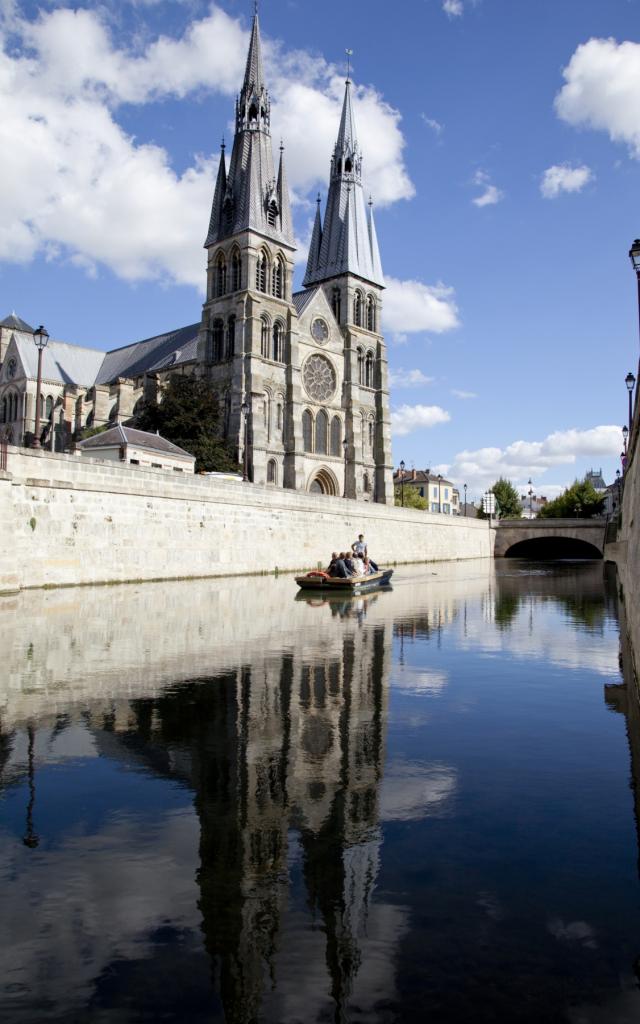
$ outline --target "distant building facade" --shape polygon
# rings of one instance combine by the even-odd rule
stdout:
[[[246,452],[250,480],[263,484],[393,504],[393,491],[386,345],[381,330],[383,275],[371,203],[366,203],[362,181],[362,157],[352,105],[351,82],[347,79],[340,123],[330,165],[329,187],[324,218],[318,204],[302,292],[292,290],[295,247],[283,147],[276,174],[270,131],[270,100],[264,76],[258,18],[254,16],[244,79],[236,104],[235,133],[229,165],[222,147],[207,237],[206,297],[200,322],[106,353],[51,341],[44,355],[41,412],[45,444],[64,449],[70,435],[87,427],[127,422],[141,400],[161,396],[163,384],[174,373],[194,373],[210,381],[219,399],[223,432],[242,461]],[[31,327],[14,315],[0,324],[0,430],[15,443],[23,443],[34,431],[37,358]]]
[[[194,474],[195,458],[183,449],[157,434],[119,425],[79,442],[79,448],[81,455],[147,468]]]
[[[404,473],[399,469],[394,471],[394,485],[401,485],[404,479],[404,486],[414,488],[420,496],[428,502],[428,511],[449,515],[457,515],[461,514],[459,491],[450,480],[432,473],[428,470],[405,469]]]

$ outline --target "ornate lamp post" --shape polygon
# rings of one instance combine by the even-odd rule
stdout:
[[[348,440],[346,435],[342,443],[343,447],[344,457],[344,484],[343,497],[347,499],[347,472],[348,450]]]
[[[468,484],[464,483],[464,515],[466,518],[467,514],[467,485]]]
[[[241,405],[241,412],[243,416],[244,423],[243,434],[243,482],[247,482],[249,478],[248,473],[248,419],[249,405],[245,400]]]
[[[635,239],[629,252],[629,256],[634,270],[636,274],[638,291],[638,305],[639,325],[640,327],[640,239]]]
[[[616,472],[617,497],[617,510],[619,515],[620,510],[621,490],[621,476],[620,469],[617,469]]]
[[[401,504],[404,508],[404,476],[405,464],[404,460],[401,460],[399,465],[400,465],[401,489]]]
[[[34,435],[32,443],[33,448],[40,448],[40,411],[41,397],[42,375],[42,360],[43,352],[46,347],[49,340],[49,334],[44,326],[40,325],[34,333],[34,342],[38,350],[37,388],[36,393],[36,409]]]
[[[529,504],[530,518],[532,518],[532,498],[533,494],[532,485],[532,481],[530,477],[528,481],[529,489],[528,493],[529,499]]]
[[[441,484],[442,478],[441,474],[438,474],[438,512],[442,514],[441,491]]]
[[[633,415],[633,405],[632,401],[634,388],[636,381],[636,379],[632,372],[629,372],[625,378],[625,382],[628,392],[628,427],[631,432]]]
[[[627,448],[629,433],[629,429],[626,424],[622,427],[622,431],[624,446],[624,454],[627,455]]]

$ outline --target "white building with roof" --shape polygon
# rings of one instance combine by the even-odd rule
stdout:
[[[295,246],[282,144],[276,173],[270,130],[270,100],[264,75],[258,17],[254,15],[244,78],[236,105],[234,141],[228,168],[223,144],[205,246],[207,251],[206,294],[200,322],[105,353],[52,340],[44,353],[41,416],[44,443],[62,449],[86,427],[130,421],[142,398],[160,398],[163,382],[173,373],[195,373],[209,381],[218,395],[224,434],[256,483],[393,504],[387,353],[381,330],[383,274],[371,200],[366,201],[362,178],[363,160],[353,108],[351,80],[346,81],[341,118],[330,163],[328,191],[324,218],[319,198],[302,292],[292,293]],[[35,426],[37,358],[32,329],[14,314],[0,325],[0,431],[15,443],[28,443]]]
[[[191,454],[160,435],[135,429],[118,424],[114,427],[93,436],[79,443],[78,447],[83,456],[114,461],[140,467],[193,474],[196,460]]]

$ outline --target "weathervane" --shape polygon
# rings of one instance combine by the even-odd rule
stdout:
[[[346,81],[349,82],[350,80],[351,62],[351,58],[353,55],[353,49],[345,49],[345,53],[347,57],[347,76]]]

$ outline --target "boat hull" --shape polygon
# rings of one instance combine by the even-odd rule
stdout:
[[[296,582],[301,589],[327,592],[356,593],[380,587],[388,584],[394,571],[391,569],[364,576],[344,578],[330,577],[310,574],[295,577]]]

